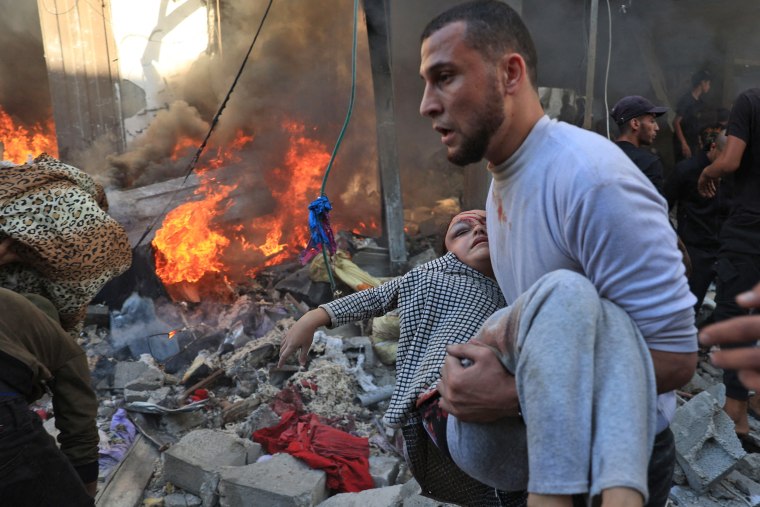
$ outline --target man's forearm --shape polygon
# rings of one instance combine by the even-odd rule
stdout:
[[[680,388],[690,381],[696,369],[697,361],[697,353],[678,353],[650,350],[654,368],[658,393],[664,393]]]
[[[686,140],[681,126],[681,122],[682,118],[681,116],[677,116],[674,120],[673,124],[674,126],[674,130],[678,139],[680,143],[684,144],[688,144]]]

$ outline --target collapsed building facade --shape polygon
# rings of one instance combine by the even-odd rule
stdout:
[[[267,3],[231,0],[141,1],[111,0],[104,2],[38,0],[37,4],[3,5],[10,42],[1,51],[5,77],[0,92],[0,134],[5,158],[18,163],[44,150],[88,172],[107,187],[112,214],[127,228],[133,247],[141,249],[131,273],[100,296],[109,310],[93,308],[86,343],[103,399],[103,421],[112,419],[118,407],[132,403],[132,423],[144,437],[102,487],[99,503],[169,501],[175,486],[208,504],[242,502],[258,493],[270,505],[315,505],[328,497],[325,479],[284,458],[272,463],[299,478],[287,494],[276,491],[276,472],[253,470],[250,480],[223,466],[251,466],[263,453],[246,444],[252,431],[276,424],[283,412],[270,409],[270,403],[302,403],[319,416],[341,418],[342,429],[370,438],[377,467],[376,487],[405,482],[396,442],[373,423],[384,399],[361,400],[375,389],[360,387],[363,366],[383,393],[392,382],[392,353],[383,358],[389,338],[376,330],[346,329],[347,345],[309,373],[271,369],[283,328],[310,307],[332,297],[328,284],[311,280],[294,261],[308,240],[307,205],[318,195],[345,114],[351,87],[352,1],[275,3],[205,150],[188,177],[188,169],[237,73],[257,27],[266,14]],[[365,1],[358,25],[355,105],[343,144],[324,189],[333,201],[332,223],[360,268],[377,277],[391,276],[438,254],[440,227],[456,210],[483,206],[488,174],[481,165],[460,169],[449,164],[427,122],[419,117],[418,36],[425,21],[456,2]],[[621,96],[640,93],[672,109],[696,69],[709,69],[715,78],[709,104],[727,107],[738,92],[755,84],[760,65],[753,49],[760,42],[751,22],[760,16],[760,7],[746,0],[724,2],[635,0],[546,2],[508,1],[522,13],[538,45],[540,93],[547,113],[558,118],[569,100],[577,123],[609,136],[606,110]],[[723,480],[742,469],[742,453],[729,443],[718,445],[720,424],[712,422],[708,450],[726,461],[723,467],[700,474],[698,463],[683,461],[681,499],[708,493],[704,503],[732,497],[752,497],[752,465],[734,482]],[[703,361],[700,379],[690,393],[706,392],[718,375]],[[398,487],[386,503],[426,500]],[[656,147],[664,159],[671,155],[666,125]],[[139,495],[116,501],[126,484],[141,484]],[[200,459],[190,451],[209,439],[215,442]],[[330,356],[331,341],[327,336],[316,354]],[[233,448],[217,461],[212,448]],[[223,429],[225,433],[189,434],[200,429]],[[344,367],[359,375],[339,380]],[[18,142],[20,131],[38,144]],[[283,401],[285,387],[298,393]]]

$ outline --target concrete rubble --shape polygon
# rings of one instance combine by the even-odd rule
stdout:
[[[760,506],[760,453],[746,453],[733,430],[733,424],[722,408],[725,401],[725,389],[721,382],[723,372],[710,364],[705,355],[700,361],[693,379],[679,394],[679,405],[671,428],[675,435],[677,463],[673,487],[670,493],[671,505],[682,507],[721,507]],[[760,421],[750,417],[751,436],[755,438],[760,434]]]
[[[299,367],[293,358],[284,368],[276,368],[280,342],[289,327],[308,309],[330,297],[329,285],[308,279],[308,273],[295,263],[271,267],[245,286],[237,287],[234,301],[191,303],[175,302],[165,297],[129,297],[120,308],[93,307],[80,340],[88,355],[100,404],[98,415],[102,441],[112,446],[129,445],[107,428],[119,408],[126,409],[138,437],[118,465],[101,471],[97,506],[225,506],[428,507],[448,505],[424,497],[404,462],[400,434],[383,427],[380,421],[395,381],[395,354],[398,337],[398,315],[392,315],[316,333],[307,368]],[[745,454],[721,408],[720,372],[703,357],[692,381],[679,392],[679,406],[674,423],[678,463],[671,499],[671,505],[704,507],[760,505],[760,454]],[[254,432],[280,424],[282,414],[289,409],[316,415],[332,427],[369,441],[369,469],[374,489],[344,494],[328,488],[327,474],[286,453],[270,454],[251,438]],[[412,258],[412,263],[423,263],[436,255],[428,245]],[[760,440],[760,422],[752,419],[752,435]],[[39,408],[53,412],[48,401]]]
[[[729,474],[746,454],[734,430],[734,423],[721,408],[725,402],[724,387],[720,385],[722,389],[717,397],[707,391],[701,392],[678,409],[671,426],[675,436],[677,460],[683,471],[691,488],[701,494]]]

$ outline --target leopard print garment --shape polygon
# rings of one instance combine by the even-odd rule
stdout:
[[[131,263],[131,250],[125,230],[106,213],[107,205],[103,188],[81,171],[43,153],[30,164],[0,168],[0,240],[9,236],[15,239],[15,249],[23,261],[0,266],[0,286],[19,292],[37,293],[51,300],[58,310],[63,329],[75,333],[81,329],[87,305],[108,280],[124,272]]]

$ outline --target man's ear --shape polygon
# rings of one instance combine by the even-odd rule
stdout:
[[[499,63],[499,72],[502,84],[506,93],[510,94],[515,92],[528,77],[524,58],[519,53],[508,53],[503,56]]]
[[[632,130],[639,130],[641,124],[639,118],[635,118],[631,120],[630,121],[630,125]]]

